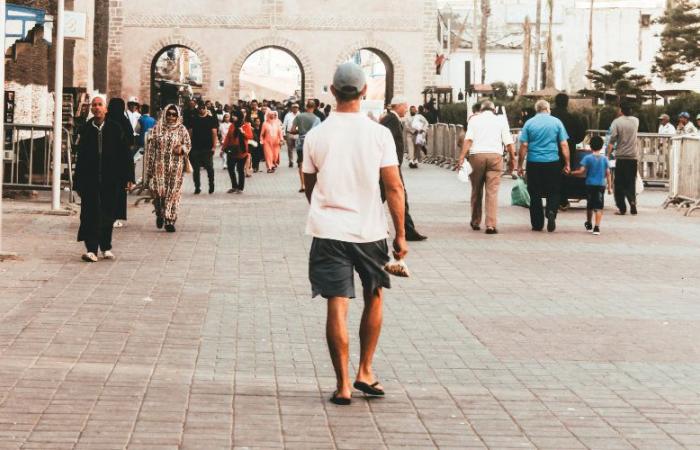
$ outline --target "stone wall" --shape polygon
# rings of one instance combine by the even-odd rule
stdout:
[[[125,97],[137,94],[145,103],[150,101],[151,65],[154,57],[166,46],[181,45],[193,49],[203,63],[204,75],[204,94],[220,95],[214,99],[227,102],[237,98],[240,84],[238,80],[241,67],[246,58],[256,50],[267,47],[279,47],[294,55],[303,67],[305,96],[332,101],[328,88],[336,64],[362,48],[375,49],[389,57],[394,68],[394,93],[407,95],[412,102],[420,102],[423,86],[435,83],[434,61],[436,48],[437,0],[357,0],[353,2],[304,0],[198,0],[196,12],[192,10],[192,2],[188,0],[109,0],[108,93]],[[225,80],[224,89],[218,89],[218,80]]]

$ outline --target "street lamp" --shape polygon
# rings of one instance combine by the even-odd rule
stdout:
[[[65,0],[57,0],[56,31],[56,53],[54,94],[55,98],[54,110],[53,143],[53,161],[52,184],[52,203],[51,208],[54,212],[60,209],[61,184],[61,165],[62,143],[62,112],[63,70],[64,48],[64,12]]]

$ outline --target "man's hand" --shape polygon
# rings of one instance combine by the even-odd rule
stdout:
[[[611,187],[609,185],[607,189],[608,195],[612,195],[613,193],[613,191]]]
[[[464,157],[460,157],[457,163],[454,168],[454,171],[459,171],[462,167],[464,163]]]
[[[521,167],[520,166],[517,170],[517,173],[519,177],[523,177],[525,173],[525,170]]]
[[[133,188],[135,184],[134,183],[130,181],[129,183],[128,181],[126,188],[124,189],[128,192]]]
[[[571,171],[569,163],[566,163],[563,169],[563,173],[567,175],[571,174]]]
[[[393,241],[393,255],[396,260],[400,260],[405,258],[408,253],[409,249],[405,237],[396,237]]]

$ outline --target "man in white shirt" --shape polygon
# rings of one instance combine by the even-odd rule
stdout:
[[[687,112],[682,112],[679,116],[679,121],[677,129],[677,134],[682,135],[696,134],[698,131],[697,129],[690,120],[690,114]]]
[[[672,135],[676,134],[676,130],[674,126],[670,122],[670,118],[668,114],[662,114],[659,118],[661,122],[658,129],[658,134],[668,135]]]
[[[481,105],[481,112],[470,119],[463,147],[456,170],[460,169],[467,154],[470,156],[468,160],[472,167],[472,172],[470,176],[472,186],[471,201],[471,220],[470,224],[473,230],[480,230],[482,215],[482,204],[485,187],[486,207],[486,234],[497,234],[497,220],[498,192],[500,184],[500,178],[503,172],[503,147],[505,146],[510,156],[510,164],[509,171],[513,171],[513,162],[515,158],[514,142],[507,123],[503,118],[494,114],[495,107],[493,102],[486,100]]]
[[[293,157],[296,147],[296,143],[297,135],[292,133],[294,120],[299,114],[299,105],[295,103],[291,106],[291,110],[284,116],[283,127],[288,154],[288,167],[293,167]]]
[[[127,105],[127,109],[126,114],[131,124],[134,131],[134,136],[139,136],[138,122],[141,115],[139,111],[140,106],[138,98],[133,96],[128,99]]]
[[[381,330],[383,287],[390,287],[389,275],[383,268],[388,261],[387,222],[380,194],[380,179],[384,187],[395,230],[393,245],[395,259],[403,259],[408,251],[404,228],[404,191],[399,172],[396,150],[391,132],[373,121],[360,111],[361,100],[367,89],[365,74],[355,63],[344,63],[336,69],[331,90],[337,102],[336,111],[321,124],[309,131],[304,140],[303,168],[307,198],[310,204],[306,232],[313,237],[309,261],[309,274],[313,296],[320,295],[327,299],[326,337],[337,380],[337,388],[330,400],[335,404],[348,405],[351,401],[348,361],[349,356],[347,322],[349,299],[355,297],[354,271],[358,271],[363,287],[364,307],[360,329],[360,364],[353,386],[368,395],[383,396],[384,392],[372,371],[372,361]]]

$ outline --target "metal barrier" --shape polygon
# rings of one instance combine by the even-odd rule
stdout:
[[[669,184],[670,168],[670,152],[672,136],[652,133],[638,133],[637,144],[640,156],[639,165],[640,174],[645,184],[660,184],[665,185]],[[460,125],[450,125],[439,123],[429,127],[427,133],[428,155],[424,162],[444,166],[452,166],[457,162],[464,140],[464,128]],[[605,138],[607,130],[588,130],[583,144],[588,144],[592,136],[599,136]],[[517,155],[519,145],[520,128],[511,129]],[[504,164],[504,170],[507,171],[507,164]]]
[[[700,136],[695,135],[674,137],[672,143],[672,148],[670,156],[670,193],[663,206],[666,208],[671,205],[675,205],[679,208],[687,207],[686,216],[690,215],[694,211],[700,209]]]
[[[47,190],[51,189],[52,178],[53,126],[26,124],[11,124],[5,123],[5,135],[3,143],[3,158],[2,163],[8,168],[2,181],[4,186],[14,189]],[[65,146],[62,150],[62,164],[61,171],[65,174],[62,185],[72,189],[72,147],[71,136],[67,129],[63,128],[65,135]]]

